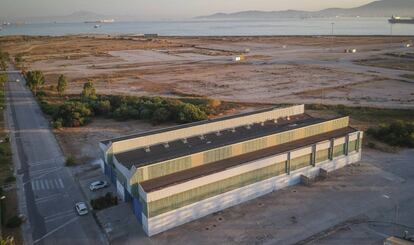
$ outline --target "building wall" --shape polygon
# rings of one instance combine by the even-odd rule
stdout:
[[[283,117],[298,115],[304,113],[304,105],[298,105],[294,106],[275,109],[273,110],[246,116],[240,117],[214,122],[198,125],[192,127],[184,128],[166,132],[125,140],[113,143],[113,153],[119,153],[143,147],[171,141],[178,139],[187,138],[198,135],[206,134],[210,132],[219,131],[248,124],[258,123],[264,121],[277,119]]]
[[[324,142],[315,145],[302,148],[291,152],[265,158],[234,167],[230,169],[168,187],[148,193],[141,193],[141,197],[145,201],[143,211],[146,217],[151,218],[170,211],[202,200],[226,192],[270,178],[299,170],[310,166],[314,166],[329,159],[329,156],[316,160],[312,157],[319,145],[323,145],[320,148],[327,146],[341,147],[341,151],[337,151],[333,156],[334,158],[349,154],[344,151],[347,142],[343,139],[349,139],[349,136],[331,140],[333,142],[328,145]],[[358,149],[355,147],[348,148],[349,152],[354,152]]]
[[[142,217],[143,227],[146,233],[151,236],[191,221],[224,209],[258,197],[300,182],[300,176],[305,175],[309,177],[314,177],[318,175],[321,169],[325,169],[329,172],[343,167],[348,164],[354,163],[360,161],[361,155],[361,151],[354,151],[347,156],[345,155],[318,164],[314,167],[310,166],[294,171],[289,174],[285,174],[258,182],[215,196],[203,200],[181,208],[170,211],[148,219],[144,214]]]
[[[218,148],[207,151],[194,154],[187,156],[153,164],[136,169],[130,180],[130,185],[135,186],[140,182],[169,174],[205,164],[247,153],[293,141],[332,131],[349,126],[349,117],[344,117],[342,118],[336,119],[300,128],[282,132],[272,135],[264,137]],[[133,190],[132,193],[136,193]]]

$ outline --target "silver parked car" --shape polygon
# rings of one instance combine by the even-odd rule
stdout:
[[[105,181],[96,181],[92,183],[91,182],[89,189],[90,187],[91,192],[92,191],[98,190],[104,188],[108,186],[108,183]]]
[[[78,214],[81,216],[88,214],[88,209],[85,203],[83,202],[79,202],[75,204],[75,208]]]

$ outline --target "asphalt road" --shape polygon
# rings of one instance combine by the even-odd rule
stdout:
[[[28,219],[23,228],[23,236],[26,244],[71,244],[107,244],[106,240],[91,214],[84,216],[78,216],[74,208],[75,203],[84,199],[79,186],[74,179],[69,169],[64,166],[64,157],[47,121],[31,93],[24,85],[25,81],[21,74],[14,72],[8,72],[9,81],[7,85],[7,120],[11,135],[12,148],[18,177],[19,208]],[[17,78],[21,82],[16,82]]]

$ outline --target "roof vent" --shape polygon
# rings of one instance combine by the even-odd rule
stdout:
[[[291,119],[290,116],[287,116],[287,120],[289,121]]]
[[[260,123],[261,126],[265,126],[265,123],[263,122]]]
[[[205,142],[208,144],[209,144],[213,143],[210,141]]]
[[[200,140],[204,140],[205,138],[205,136],[203,135],[201,135],[199,136]]]
[[[169,148],[169,143],[167,142],[162,145],[166,148]]]
[[[187,138],[183,138],[185,139],[182,139],[182,141],[185,145],[186,144],[188,143]]]
[[[147,147],[145,147],[145,152],[150,152],[151,151],[149,146]]]
[[[278,123],[278,119],[274,119],[274,123],[277,124]]]
[[[233,133],[237,132],[236,131],[235,127],[234,129],[233,127],[230,131]]]
[[[216,134],[216,136],[221,136],[222,135],[220,131],[217,131]]]
[[[246,124],[246,129],[251,129],[251,125],[249,123],[247,126]]]

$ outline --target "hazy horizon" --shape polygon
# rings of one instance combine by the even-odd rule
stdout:
[[[229,0],[224,2],[221,0],[211,0],[207,1],[197,0],[154,0],[150,1],[134,0],[119,0],[116,2],[108,0],[73,0],[69,1],[65,0],[1,0],[0,7],[0,17],[7,19],[12,19],[36,17],[43,17],[65,15],[80,11],[88,11],[100,14],[115,16],[134,16],[138,18],[190,18],[196,16],[213,14],[219,12],[234,12],[250,10],[275,11],[291,9],[313,11],[334,7],[343,8],[350,8],[373,2],[373,0],[297,0],[293,1],[289,0],[258,0],[254,1],[248,0]]]

